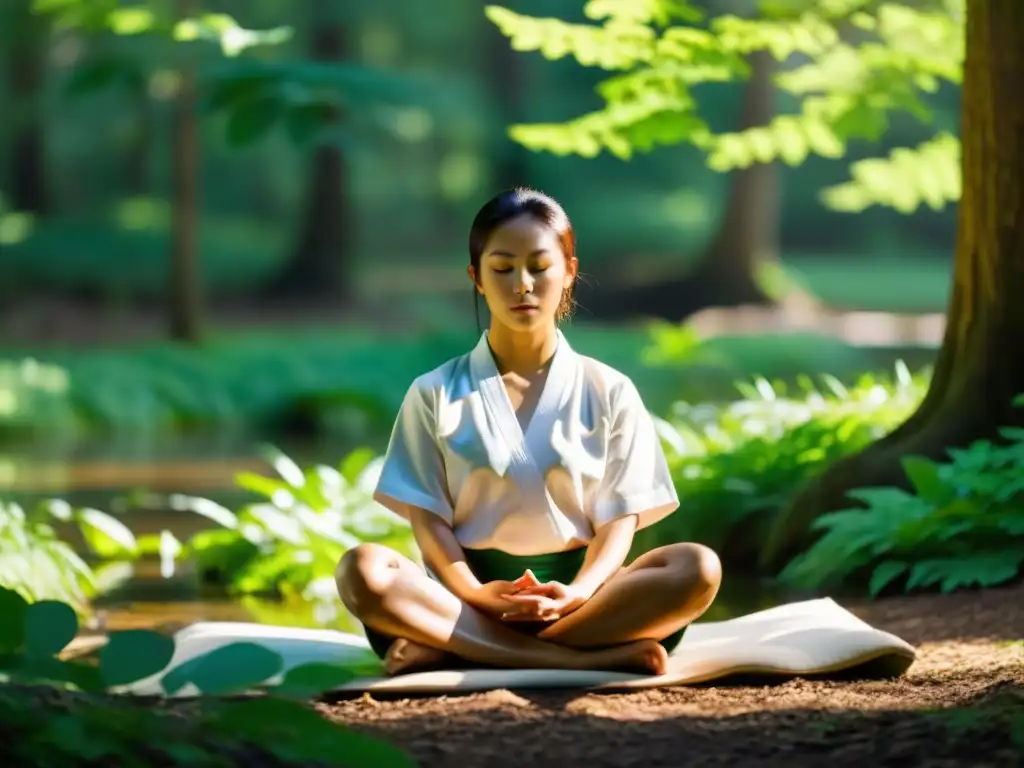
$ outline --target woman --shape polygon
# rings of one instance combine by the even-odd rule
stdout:
[[[629,378],[596,360],[574,353],[557,327],[569,315],[578,266],[573,228],[557,202],[534,190],[516,189],[500,194],[481,208],[471,228],[469,277],[490,308],[491,325],[473,350],[414,380],[398,415],[374,498],[410,522],[429,575],[407,558],[381,545],[363,544],[346,553],[336,573],[342,603],[365,625],[369,641],[391,675],[462,662],[485,666],[533,668],[626,669],[662,674],[687,625],[705,611],[716,596],[722,573],[715,553],[697,544],[675,544],[650,551],[624,567],[635,532],[669,515],[679,504],[654,424]]]

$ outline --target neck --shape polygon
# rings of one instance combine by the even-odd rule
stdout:
[[[493,353],[497,359],[499,369],[503,372],[511,371],[516,373],[525,374],[533,373],[550,361],[554,354],[558,343],[558,332],[554,324],[542,329],[527,331],[516,331],[502,324],[492,322],[488,334],[488,342]]]

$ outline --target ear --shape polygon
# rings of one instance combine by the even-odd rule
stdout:
[[[578,274],[578,260],[575,256],[567,260],[566,273],[564,281],[564,289],[570,288],[574,283]]]
[[[467,273],[479,293],[483,295],[483,290],[477,277],[476,272],[472,264],[467,267]]]

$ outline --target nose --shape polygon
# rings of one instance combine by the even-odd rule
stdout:
[[[516,294],[522,296],[532,292],[533,281],[528,270],[522,270],[518,273],[515,289]]]

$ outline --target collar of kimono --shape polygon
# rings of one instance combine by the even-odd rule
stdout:
[[[524,431],[520,426],[489,344],[486,330],[470,355],[470,366],[474,383],[481,393],[487,408],[498,421],[502,431],[510,444],[527,453],[533,434],[549,431],[564,399],[570,392],[574,377],[576,356],[561,331],[557,331],[558,341],[536,409]]]

